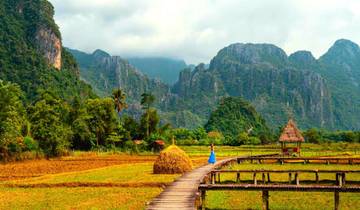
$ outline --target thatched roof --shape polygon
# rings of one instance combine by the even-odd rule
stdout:
[[[161,145],[165,145],[165,142],[162,140],[156,140],[155,139],[154,144]]]
[[[284,128],[282,133],[280,136],[279,141],[282,142],[304,142],[304,138],[301,133],[297,127],[295,123],[292,119],[290,119],[287,124],[285,128]]]
[[[133,143],[137,145],[139,145],[143,143],[143,140],[133,140]]]

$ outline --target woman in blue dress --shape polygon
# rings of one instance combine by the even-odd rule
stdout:
[[[212,142],[211,147],[211,151],[210,156],[208,160],[208,163],[213,164],[216,162],[216,158],[214,150],[214,145]]]

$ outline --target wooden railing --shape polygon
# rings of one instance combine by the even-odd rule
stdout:
[[[268,163],[266,162],[273,163],[282,163],[280,164],[289,163],[298,163],[300,162],[306,164],[310,163],[314,163],[319,164],[317,163],[336,164],[360,164],[360,158],[348,157],[284,157],[278,156],[274,157],[262,157],[252,156],[250,157],[238,157],[237,159],[237,163],[241,163],[245,161],[249,161],[252,163],[256,162],[257,163]]]
[[[202,183],[207,183],[212,184],[221,183],[221,173],[231,173],[236,174],[236,183],[241,183],[241,174],[253,174],[252,179],[252,183],[256,185],[258,183],[257,174],[261,174],[262,179],[260,180],[263,184],[272,183],[270,174],[279,174],[284,173],[288,174],[289,179],[288,180],[288,184],[294,183],[299,186],[300,182],[300,174],[310,173],[315,175],[314,183],[319,184],[320,181],[319,174],[334,174],[335,180],[335,184],[340,185],[340,186],[345,185],[346,179],[346,174],[356,173],[360,174],[360,170],[213,170],[208,173],[205,179],[203,179]],[[307,183],[312,182],[312,180],[306,180]],[[292,175],[294,175],[294,180],[292,179]],[[356,181],[360,182],[360,180]]]

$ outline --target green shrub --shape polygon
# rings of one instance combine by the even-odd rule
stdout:
[[[28,136],[27,135],[24,139],[24,146],[25,146],[24,150],[27,151],[34,151],[38,149],[38,142],[33,139],[32,137]]]

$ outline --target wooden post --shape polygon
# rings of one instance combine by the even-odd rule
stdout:
[[[317,185],[319,182],[319,176],[318,172],[315,172],[316,180]]]
[[[257,180],[256,175],[258,174],[254,173],[253,176],[254,185],[257,185]]]
[[[291,184],[292,180],[292,173],[289,173],[289,184]]]
[[[236,181],[238,183],[240,183],[240,173],[238,171]]]
[[[206,192],[207,191],[203,190],[201,192],[201,198],[200,209],[205,210],[205,202]]]
[[[334,193],[334,208],[335,210],[339,210],[339,204],[340,202],[339,193],[340,192],[336,191]]]
[[[263,200],[262,205],[262,209],[265,210],[269,210],[269,192],[267,190],[263,190],[262,193],[262,202]]]
[[[295,173],[295,177],[296,185],[299,185],[299,174],[297,173]]]
[[[215,184],[215,178],[216,180],[215,173],[214,172],[211,172],[211,184]]]
[[[336,173],[336,184],[339,185],[340,185],[339,178],[339,173]]]
[[[342,173],[341,177],[342,175],[342,185],[345,185],[346,180],[345,179],[345,173]]]
[[[266,173],[262,173],[262,181],[264,185],[266,183],[265,174]]]
[[[271,182],[270,177],[270,173],[267,173],[268,184],[269,183]]]
[[[218,181],[219,185],[221,181],[220,178],[220,173],[218,173]]]

